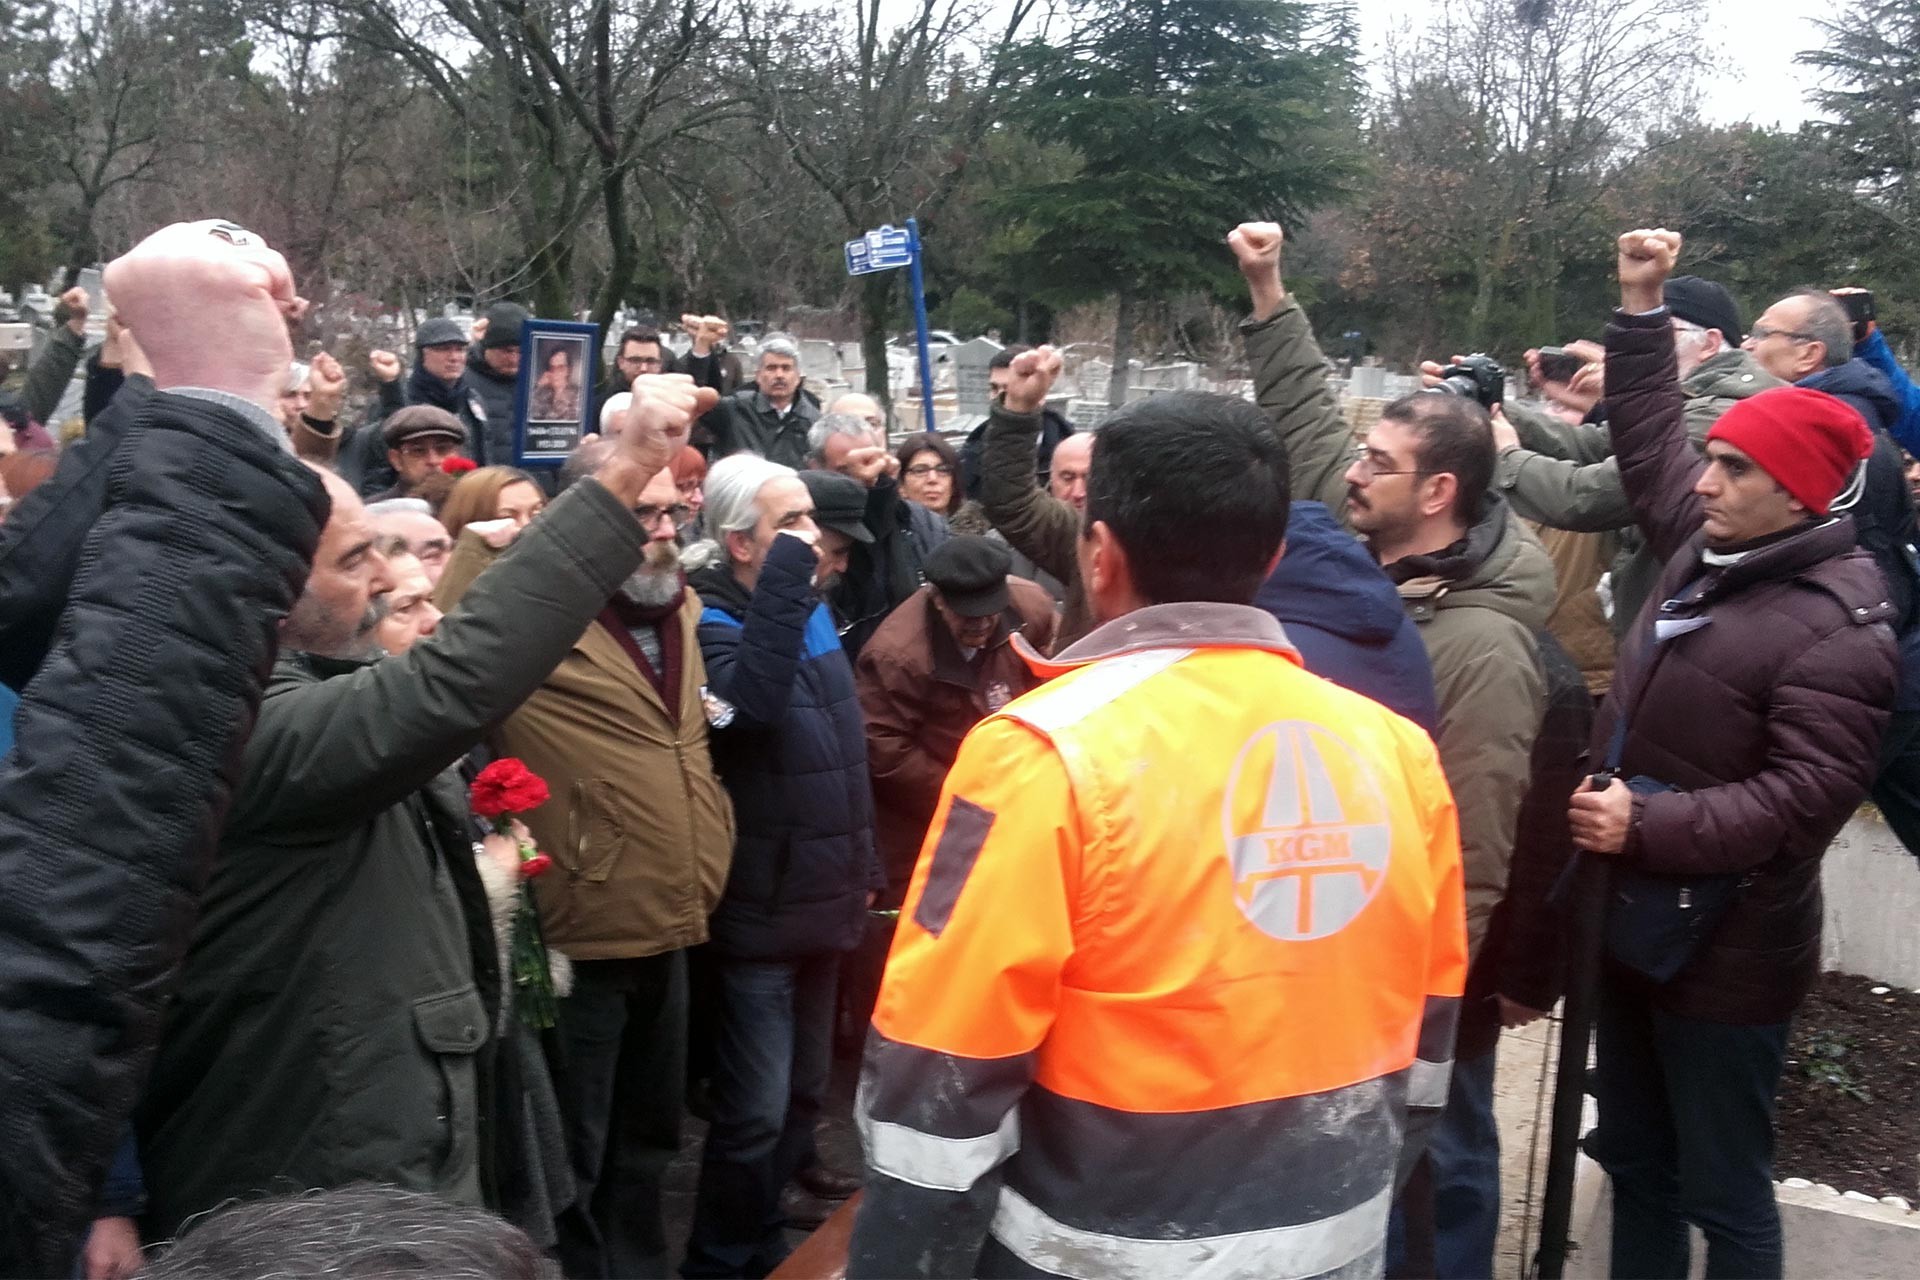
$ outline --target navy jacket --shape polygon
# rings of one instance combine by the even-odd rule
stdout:
[[[1899,423],[1905,407],[1896,389],[1881,371],[1858,357],[1803,380],[1797,385],[1830,394],[1858,410],[1874,433],[1874,445],[1858,495],[1845,493],[1834,503],[1834,512],[1852,515],[1859,547],[1874,555],[1897,613],[1893,625],[1901,647],[1899,710],[1920,710],[1920,570],[1913,547],[1916,537],[1915,513],[1900,451],[1889,434]]]
[[[690,577],[705,606],[698,630],[711,695],[724,705],[710,709],[714,763],[733,799],[738,838],[727,887],[710,923],[712,946],[723,955],[748,959],[789,959],[854,948],[866,935],[866,898],[886,885],[876,850],[864,726],[850,662],[840,645],[830,613],[813,592],[814,553],[798,539],[777,537],[750,595],[725,568],[704,569]]]
[[[1396,588],[1361,544],[1337,522],[1324,503],[1297,500],[1291,505],[1285,555],[1253,600],[1279,620],[1302,655],[1306,670],[1372,699],[1433,733],[1439,719],[1429,659],[1414,622],[1408,617]]]

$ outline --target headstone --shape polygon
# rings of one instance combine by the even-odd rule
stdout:
[[[842,371],[838,347],[834,342],[816,340],[803,340],[798,344],[800,352],[800,368],[810,381],[826,382],[840,380]]]
[[[1385,396],[1387,371],[1380,366],[1357,365],[1352,369],[1348,383],[1348,393],[1352,398],[1375,399]]]
[[[983,337],[978,337],[949,349],[956,399],[956,414],[963,416],[984,416],[990,411],[991,399],[989,367],[993,357],[1003,350],[1001,345]]]

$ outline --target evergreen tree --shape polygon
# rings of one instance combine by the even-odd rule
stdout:
[[[1039,141],[1067,146],[1078,163],[1004,195],[1000,204],[1022,244],[1015,257],[1023,273],[1059,301],[1112,295],[1119,302],[1109,403],[1124,399],[1135,311],[1140,301],[1227,283],[1232,264],[1221,243],[1227,229],[1252,216],[1298,223],[1306,210],[1334,196],[1357,168],[1353,109],[1361,98],[1352,58],[1354,27],[1351,11],[1335,8],[1326,24],[1315,26],[1322,10],[1289,0],[1083,0],[1068,39],[1022,49],[1015,116]]]

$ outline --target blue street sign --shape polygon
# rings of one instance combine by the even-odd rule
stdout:
[[[932,379],[919,233],[916,218],[909,218],[904,229],[888,225],[866,232],[863,237],[845,242],[845,255],[848,274],[856,276],[909,267],[911,291],[917,327],[917,352],[925,430],[933,434],[936,428],[932,396]]]
[[[912,239],[909,230],[886,225],[866,233],[862,238],[845,242],[845,252],[849,275],[859,275],[907,267],[912,259]]]

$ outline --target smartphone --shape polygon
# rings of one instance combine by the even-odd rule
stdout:
[[[1541,378],[1546,381],[1566,384],[1587,362],[1584,358],[1562,347],[1543,347],[1538,350],[1538,364]]]
[[[1871,291],[1863,289],[1849,289],[1835,292],[1834,296],[1839,300],[1853,324],[1854,341],[1858,343],[1865,340],[1876,317],[1874,296]]]

